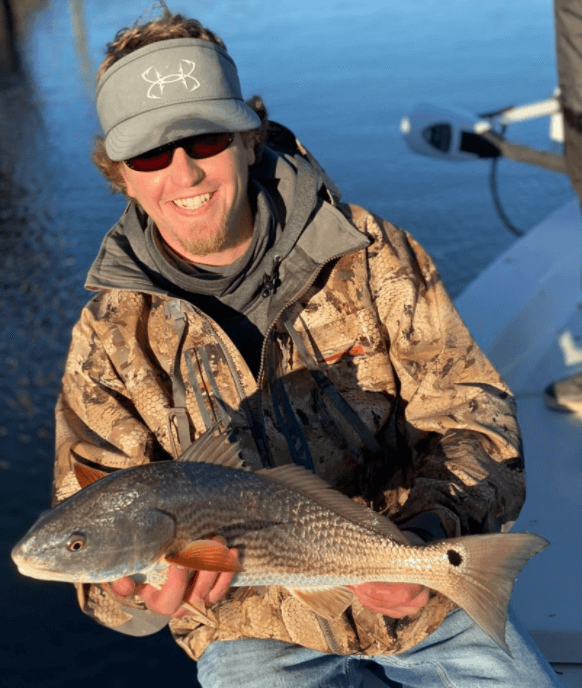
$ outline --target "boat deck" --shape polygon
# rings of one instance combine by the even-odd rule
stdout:
[[[457,300],[457,307],[476,340],[509,384],[517,399],[519,421],[522,429],[527,473],[527,500],[513,530],[538,532],[552,544],[528,564],[518,579],[512,600],[516,611],[562,679],[565,686],[582,688],[582,538],[577,526],[582,522],[582,419],[573,414],[551,410],[544,405],[543,392],[548,384],[582,370],[582,221],[579,203],[575,200],[556,211],[517,242],[475,280]]]

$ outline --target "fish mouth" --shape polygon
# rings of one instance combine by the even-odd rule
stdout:
[[[29,563],[16,561],[15,562],[19,572],[23,575],[40,580],[71,582],[75,582],[76,579],[71,577],[71,575],[65,572],[61,572],[41,567],[35,566]]]

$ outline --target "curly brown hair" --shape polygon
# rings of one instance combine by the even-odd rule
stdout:
[[[140,48],[155,42],[176,38],[197,38],[214,42],[226,51],[226,47],[221,38],[201,24],[198,20],[172,13],[165,7],[162,16],[146,23],[122,29],[117,33],[113,41],[107,45],[105,57],[98,70],[97,79],[100,80],[106,70],[123,57]],[[123,162],[111,160],[106,152],[104,137],[98,134],[95,139],[92,160],[101,173],[108,181],[112,192],[126,193],[126,185],[121,171]],[[249,131],[241,132],[243,143],[247,148],[254,147],[256,165],[260,161],[267,134],[268,118],[267,110],[261,97],[254,94],[246,103],[256,112],[261,120],[261,126]]]

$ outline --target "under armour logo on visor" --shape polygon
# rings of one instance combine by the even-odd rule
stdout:
[[[200,87],[200,83],[192,74],[195,68],[195,63],[188,60],[180,60],[179,72],[174,74],[163,76],[155,68],[156,80],[149,78],[149,76],[154,67],[150,67],[142,74],[142,78],[151,85],[148,90],[147,97],[153,99],[161,99],[164,94],[164,88],[169,84],[177,82],[181,82],[187,91],[191,92]],[[185,66],[190,69],[188,72],[184,72]]]

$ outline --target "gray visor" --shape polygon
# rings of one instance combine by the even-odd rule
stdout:
[[[262,122],[257,114],[243,102],[236,66],[229,55],[216,44],[202,39],[179,38],[156,42],[131,53],[112,65],[104,74],[98,85],[96,100],[99,118],[105,135],[106,152],[113,161],[125,160],[170,142],[193,135],[208,133],[245,131],[259,127]]]

